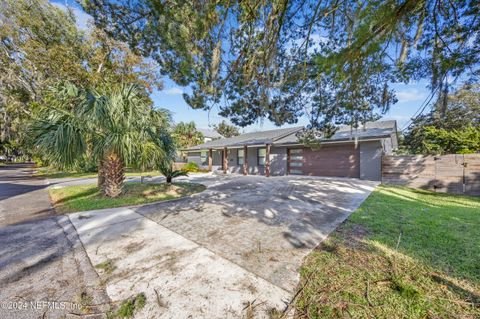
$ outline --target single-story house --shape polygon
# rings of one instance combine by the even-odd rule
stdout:
[[[346,177],[373,180],[381,180],[381,155],[391,154],[398,146],[396,121],[377,121],[368,123],[357,129],[353,129],[349,126],[341,126],[332,137],[320,140],[320,147],[311,148],[304,145],[300,142],[297,134],[303,127],[286,128],[242,134],[238,136],[211,141],[185,150],[188,162],[194,162],[203,167],[208,167],[209,171],[222,169],[224,173],[257,174],[268,176],[273,175],[304,175]]]

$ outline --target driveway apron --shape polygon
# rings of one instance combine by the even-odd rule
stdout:
[[[272,177],[232,176],[208,176],[194,179],[208,185],[207,190],[191,197],[173,201],[128,208],[109,209],[71,214],[70,218],[93,264],[99,267],[100,276],[105,283],[109,297],[115,302],[120,302],[126,298],[142,293],[147,296],[147,305],[137,314],[137,318],[240,318],[251,315],[255,318],[267,318],[273,310],[282,311],[295,293],[299,278],[298,271],[304,257],[355,210],[378,183],[352,179],[304,177]]]

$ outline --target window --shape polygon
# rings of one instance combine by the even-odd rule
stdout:
[[[303,175],[303,171],[294,169],[290,169],[289,173],[293,175]]]
[[[290,149],[289,152],[290,156],[290,160],[294,160],[303,161],[303,149]]]
[[[257,150],[257,164],[260,166],[265,166],[266,160],[266,148],[260,148],[258,149]]]
[[[288,152],[288,158],[289,156],[288,165],[288,173],[294,175],[303,175],[303,171],[302,171],[304,164],[303,149],[289,149]]]
[[[237,152],[237,164],[239,165],[243,165],[244,163],[244,151],[243,149],[239,149]]]
[[[290,167],[302,167],[303,165],[303,163],[301,162],[291,162],[290,165]]]
[[[303,160],[303,150],[300,148],[292,148],[294,149],[290,149],[290,159],[293,160]]]
[[[207,151],[201,151],[200,157],[201,161],[201,165],[205,165],[209,164],[207,162]]]

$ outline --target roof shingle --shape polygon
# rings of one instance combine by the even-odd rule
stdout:
[[[294,127],[264,131],[248,133],[233,137],[216,140],[189,148],[190,151],[198,150],[202,150],[210,148],[237,147],[245,145],[256,145],[269,144],[278,145],[299,143],[298,138],[295,133],[301,130],[304,127]],[[363,139],[382,138],[390,136],[396,129],[396,121],[384,121],[368,122],[363,126],[357,129],[353,129],[349,126],[340,126],[336,133],[330,138],[324,141],[339,141],[353,139],[356,137],[360,140]]]

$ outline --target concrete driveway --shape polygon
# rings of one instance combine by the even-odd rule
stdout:
[[[298,269],[304,257],[359,206],[378,183],[352,179],[301,177],[257,177],[204,175],[190,178],[208,185],[207,191],[184,199],[139,207],[102,210],[72,214],[70,218],[77,231],[93,265],[108,265],[107,270],[99,270],[100,278],[105,282],[108,295],[116,303],[136,294],[144,292],[147,297],[147,304],[137,317],[188,318],[238,318],[253,315],[254,318],[267,317],[271,309],[283,310],[293,295],[299,280]]]

